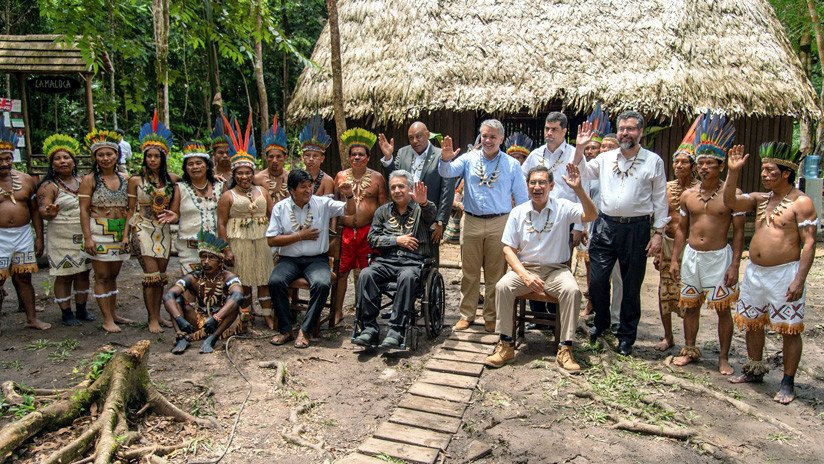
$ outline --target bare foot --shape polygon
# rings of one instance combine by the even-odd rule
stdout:
[[[794,383],[791,381],[787,382],[786,377],[781,383],[780,389],[776,394],[773,399],[777,402],[781,404],[788,404],[792,402],[795,398],[794,387]]]
[[[113,318],[115,323],[126,324],[131,324],[135,322],[135,321],[124,317],[115,315]]]
[[[111,322],[104,322],[103,325],[104,330],[110,333],[118,333],[122,331],[122,329],[113,321]]]
[[[653,348],[658,351],[663,352],[668,350],[674,346],[674,344],[672,340],[668,340],[665,338],[661,338],[659,342],[657,344],[653,345]],[[678,364],[681,365],[686,365],[684,364]]]
[[[164,331],[161,327],[159,322],[157,321],[150,320],[148,323],[148,329],[150,333],[163,333]]]
[[[336,327],[344,320],[345,316],[344,317],[343,311],[340,311],[335,313],[334,318],[334,322],[333,327]]]
[[[167,319],[161,318],[160,318],[159,322],[161,326],[168,328],[172,328],[174,327],[172,321]]]
[[[681,366],[685,366],[695,361],[696,361],[696,359],[690,356],[686,355],[681,355],[683,356],[678,356],[674,358],[673,357],[672,364],[673,364],[680,367]]]
[[[266,324],[270,330],[274,330],[274,317],[272,316],[264,316],[264,321],[265,319]]]
[[[728,379],[730,383],[738,384],[739,383],[759,383],[763,381],[763,375],[756,376],[747,372],[745,372],[737,376]]]
[[[723,375],[730,375],[734,373],[735,371],[733,367],[729,364],[728,360],[719,360],[719,372]]]
[[[32,328],[40,330],[46,330],[50,328],[51,324],[43,322],[37,319],[34,319],[34,321],[28,321],[25,326]]]

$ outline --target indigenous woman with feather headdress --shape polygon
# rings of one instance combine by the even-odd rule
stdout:
[[[171,248],[171,231],[170,224],[178,221],[178,215],[170,209],[176,178],[167,171],[167,156],[173,144],[172,133],[163,123],[159,123],[156,110],[152,121],[143,125],[140,132],[140,139],[143,162],[140,174],[130,177],[128,185],[128,219],[132,232],[132,253],[137,255],[143,271],[143,295],[148,314],[148,328],[151,333],[162,333],[161,323],[171,328],[171,324],[160,319],[160,309],[162,302],[163,289],[168,281],[166,274]]]
[[[256,287],[262,314],[268,326],[273,329],[275,323],[268,286],[269,277],[273,268],[272,253],[265,236],[273,204],[272,199],[262,187],[254,185],[254,174],[256,150],[251,135],[252,122],[250,114],[245,133],[244,134],[236,120],[232,126],[224,117],[224,124],[230,141],[229,150],[232,168],[232,188],[223,193],[218,203],[218,236],[228,241],[230,246],[225,251],[227,263],[233,263],[235,272],[242,282],[246,300],[242,308],[243,315],[249,314],[251,305],[252,287]]]
[[[47,239],[47,252],[50,266],[49,274],[54,277],[54,301],[61,308],[63,324],[70,326],[80,325],[80,321],[95,321],[94,317],[88,313],[86,306],[90,288],[89,275],[91,268],[89,258],[79,246],[83,239],[83,234],[80,222],[80,205],[78,195],[81,179],[77,174],[77,166],[76,159],[80,151],[80,143],[73,137],[62,134],[55,134],[44,140],[43,151],[49,161],[48,171],[38,187],[37,196],[41,217],[48,222]],[[72,290],[74,290],[76,314],[71,310]]]
[[[80,222],[83,232],[84,250],[91,260],[94,273],[94,294],[104,319],[103,328],[108,332],[121,332],[117,323],[131,323],[131,320],[116,315],[116,297],[118,293],[116,281],[123,262],[129,259],[127,211],[128,204],[127,181],[117,170],[120,135],[112,131],[93,129],[84,139],[93,159],[92,172],[82,179],[78,193],[80,208]]]
[[[217,234],[217,204],[225,184],[215,178],[214,167],[204,145],[197,142],[189,142],[183,149],[183,176],[182,181],[176,183],[171,209],[179,218],[179,227],[176,245],[180,266],[183,274],[191,272],[200,268],[200,261],[197,248],[198,240],[198,234],[202,231]]]

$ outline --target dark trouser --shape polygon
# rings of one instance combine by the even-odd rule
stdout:
[[[270,294],[275,305],[275,309],[278,320],[278,332],[283,333],[289,333],[294,323],[290,307],[288,291],[290,284],[300,277],[305,277],[310,286],[310,295],[308,309],[301,326],[301,330],[306,334],[310,333],[317,322],[330,291],[331,285],[331,272],[327,253],[315,256],[299,257],[281,256],[270,277],[268,284]]]
[[[600,216],[595,222],[589,248],[591,279],[589,292],[595,313],[594,323],[595,332],[598,336],[610,327],[610,275],[617,259],[623,280],[623,295],[620,313],[620,323],[616,335],[619,340],[634,344],[641,313],[640,292],[645,275],[647,255],[645,250],[650,238],[650,223],[649,218],[630,223],[617,223]]]
[[[414,306],[416,287],[420,281],[421,271],[421,265],[408,258],[390,257],[378,257],[366,268],[361,271],[358,282],[359,288],[359,298],[361,322],[364,328],[379,332],[379,326],[376,319],[380,311],[381,295],[379,287],[385,283],[397,281],[397,290],[393,301],[391,317],[389,321],[390,327],[402,335],[408,316]]]

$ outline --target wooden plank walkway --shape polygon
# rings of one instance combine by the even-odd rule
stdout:
[[[484,332],[483,322],[475,324],[465,331],[451,333],[424,366],[423,372],[416,382],[412,384],[388,420],[380,424],[374,434],[363,442],[356,452],[335,461],[342,464],[366,464],[380,462],[375,456],[388,456],[414,463],[434,464],[446,449],[453,435],[459,431],[463,416],[484,368],[483,361],[494,349],[499,336]]]

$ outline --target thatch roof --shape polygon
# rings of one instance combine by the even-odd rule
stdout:
[[[0,72],[17,72],[41,74],[60,73],[85,73],[90,72],[90,67],[83,57],[80,49],[73,45],[67,46],[61,40],[63,36],[55,35],[0,35]]]
[[[767,0],[495,0],[438,1],[434,0],[339,0],[345,106],[348,118],[374,118],[374,123],[401,122],[427,111],[539,112],[555,99],[570,109],[589,111],[597,99],[613,112],[630,107],[649,114],[670,116],[680,112],[693,114],[709,107],[735,115],[787,115],[796,117],[818,115],[816,95]],[[291,118],[304,119],[317,111],[330,119],[332,88],[328,23],[318,40],[311,59],[322,68],[306,68],[301,75],[288,111]]]

